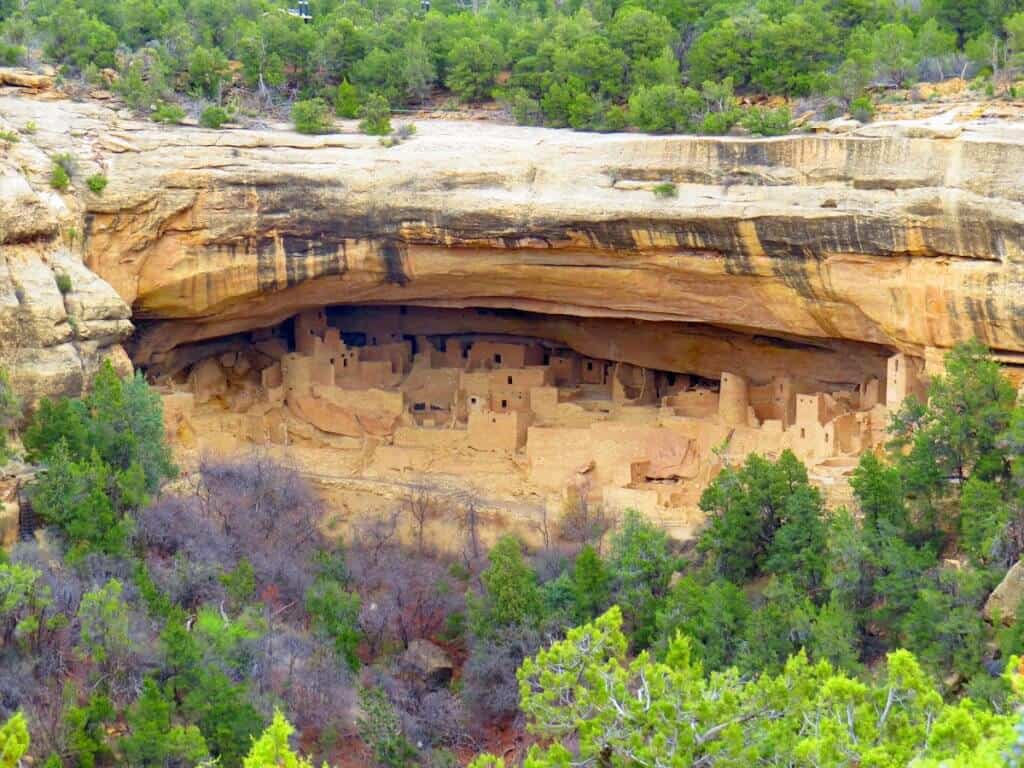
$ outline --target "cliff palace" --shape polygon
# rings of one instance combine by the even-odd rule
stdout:
[[[977,335],[1015,377],[1024,363],[1024,187],[1024,125],[942,117],[927,122],[878,124],[840,135],[823,130],[773,139],[602,135],[442,121],[421,122],[414,138],[390,149],[346,124],[340,134],[305,138],[278,126],[258,131],[158,127],[98,102],[74,103],[47,91],[0,90],[0,128],[22,132],[20,142],[0,146],[0,360],[27,399],[81,391],[102,358],[142,370],[164,395],[166,425],[185,466],[203,453],[261,449],[282,453],[318,481],[342,518],[381,508],[423,484],[454,496],[471,493],[505,522],[524,531],[582,499],[612,510],[637,508],[686,538],[700,526],[699,493],[723,466],[755,452],[771,455],[792,448],[834,505],[848,497],[846,478],[860,453],[883,444],[889,416],[907,394],[920,394],[951,344]],[[52,158],[61,152],[76,158],[73,188],[62,194],[48,187]],[[100,171],[110,180],[101,196],[88,191],[83,179]],[[665,181],[677,187],[673,198],[652,194]]]

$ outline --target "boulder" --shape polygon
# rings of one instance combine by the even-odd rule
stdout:
[[[1000,583],[990,595],[984,606],[984,617],[992,620],[998,612],[1001,621],[1008,624],[1013,622],[1022,599],[1024,599],[1024,559],[1012,566]]]
[[[424,683],[428,688],[435,689],[443,687],[451,680],[454,669],[453,662],[444,650],[429,640],[417,639],[410,643],[401,660],[404,669]]]
[[[42,74],[37,74],[29,70],[21,68],[0,68],[0,85],[24,88],[37,91],[48,90],[53,87],[54,77]]]

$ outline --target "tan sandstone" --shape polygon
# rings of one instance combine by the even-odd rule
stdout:
[[[13,149],[27,160],[6,184],[25,208],[61,220],[46,183],[52,153],[71,150],[88,169],[102,168],[111,182],[101,197],[80,190],[67,205],[82,224],[84,261],[129,303],[144,327],[134,357],[146,365],[180,344],[272,324],[306,308],[339,303],[394,303],[440,306],[516,308],[560,316],[689,321],[774,337],[878,343],[918,355],[976,334],[1012,362],[1024,352],[1024,270],[1020,236],[1024,210],[1016,169],[1024,159],[1024,125],[962,123],[950,134],[942,123],[873,125],[867,135],[799,135],[767,139],[603,135],[439,121],[421,123],[415,138],[391,149],[355,132],[348,122],[332,136],[304,137],[285,130],[227,131],[159,127],[122,118],[107,106],[0,96],[3,123],[18,127],[33,119],[41,129]],[[660,181],[674,181],[679,196],[661,200],[650,191]],[[626,362],[651,365],[637,353]]]

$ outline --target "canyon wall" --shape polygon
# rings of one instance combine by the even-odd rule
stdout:
[[[83,264],[80,249],[83,223],[80,208],[72,196],[61,196],[48,183],[56,144],[67,145],[68,150],[78,150],[68,122],[55,130],[61,140],[35,142],[27,132],[17,141],[0,140],[0,368],[8,373],[17,392],[29,403],[45,395],[79,394],[105,358],[112,359],[119,371],[130,372],[131,365],[120,344],[132,331],[130,306],[103,280]],[[47,121],[46,113],[11,123],[5,106],[0,109],[0,132],[24,129],[30,120]],[[34,113],[37,102],[15,97],[14,102]]]
[[[601,356],[665,370],[693,371],[703,354],[660,341],[615,344],[632,322],[683,322],[726,331],[713,354],[743,360],[760,349],[808,350],[807,362],[842,359],[852,345],[878,345],[916,355],[977,335],[1008,363],[1024,361],[1024,189],[1017,178],[1024,159],[1024,127],[1010,124],[878,125],[845,135],[811,133],[768,139],[602,135],[462,122],[420,122],[415,136],[391,149],[345,125],[343,133],[308,138],[283,129],[213,131],[140,122],[101,103],[32,98],[10,92],[0,95],[0,128],[22,131],[21,141],[0,150],[0,241],[13,285],[23,283],[22,298],[8,296],[6,328],[31,327],[6,334],[6,356],[30,354],[43,372],[58,352],[82,362],[85,343],[111,348],[128,334],[127,305],[140,329],[131,350],[137,364],[157,365],[184,344],[270,325],[308,308],[348,303],[515,309],[562,318],[560,334],[596,337],[601,333],[572,330],[572,318],[601,318],[608,330]],[[67,195],[48,188],[52,157],[65,151],[76,158],[79,170]],[[45,278],[56,269],[75,270],[74,292],[64,297]],[[98,171],[110,180],[102,194],[89,193],[83,180]],[[674,183],[676,196],[658,197],[652,190],[664,181]],[[838,378],[823,362],[821,379]],[[76,257],[102,279],[93,281]]]

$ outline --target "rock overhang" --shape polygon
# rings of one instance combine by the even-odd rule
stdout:
[[[83,260],[128,302],[141,329],[134,347],[136,360],[144,366],[186,344],[277,323],[304,309],[340,303],[507,309],[557,316],[702,324],[772,339],[871,344],[919,355],[976,335],[1008,358],[1024,352],[1024,207],[1014,171],[1024,160],[1020,126],[872,126],[861,135],[804,134],[771,139],[603,135],[442,121],[421,123],[414,138],[390,149],[352,131],[326,137],[302,137],[285,130],[221,131],[151,126],[99,105],[0,97],[11,125],[35,118],[46,128],[31,138],[33,154],[21,175],[42,196],[47,157],[66,150],[106,173],[109,183],[102,196],[81,191],[68,198],[69,216],[81,220]],[[667,181],[675,185],[675,197],[656,197],[653,187]]]

